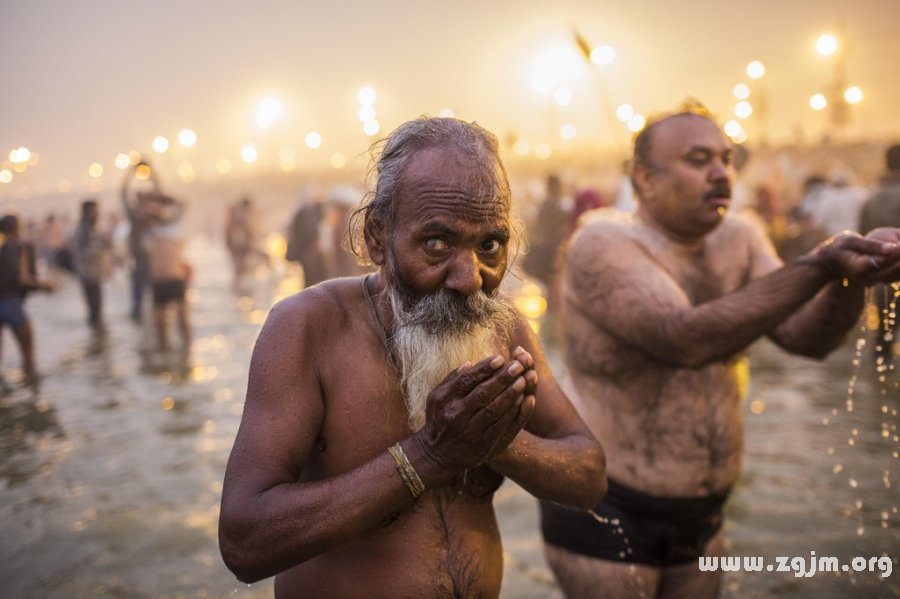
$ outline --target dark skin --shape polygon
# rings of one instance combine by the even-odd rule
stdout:
[[[275,306],[254,349],[244,415],[225,476],[219,541],[227,566],[247,582],[276,574],[276,596],[383,597],[494,597],[499,593],[503,555],[492,503],[492,494],[504,474],[544,498],[581,507],[593,506],[605,490],[603,452],[557,386],[530,327],[519,318],[501,352],[456,369],[427,396],[425,427],[411,432],[397,376],[361,289],[361,279],[339,279],[311,288]],[[368,224],[365,238],[371,258],[382,269],[367,281],[380,318],[390,332],[392,325],[385,289],[390,277],[387,260],[393,255],[397,275],[418,295],[444,288],[467,294],[477,289],[493,293],[505,272],[509,218],[505,202],[479,196],[480,182],[471,178],[471,165],[451,151],[421,150],[406,169],[393,228]],[[398,441],[424,484],[426,492],[415,501],[386,449]]]

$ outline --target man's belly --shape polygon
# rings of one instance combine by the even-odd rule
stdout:
[[[490,498],[476,502],[467,497],[464,501],[439,499],[432,492],[421,497],[413,512],[406,513],[363,536],[346,542],[277,576],[275,585],[276,597],[282,599],[298,597],[367,598],[409,598],[495,597],[499,595],[502,572],[502,552],[499,533]]]
[[[633,489],[653,495],[686,497],[725,492],[733,486],[739,474],[742,438],[742,416],[737,381],[730,366],[722,364],[700,370],[680,370],[673,372],[648,372],[617,384],[600,378],[577,373],[570,375],[563,386],[579,413],[603,445],[607,456],[607,471],[610,478]]]

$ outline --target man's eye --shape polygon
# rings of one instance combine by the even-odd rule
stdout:
[[[488,239],[482,243],[481,247],[482,251],[486,253],[491,254],[499,252],[503,244],[497,239]]]
[[[443,251],[449,248],[449,246],[444,240],[437,238],[430,238],[425,241],[425,246],[427,250],[432,251]]]
[[[698,166],[704,166],[708,162],[708,158],[705,156],[692,156],[688,158],[689,165]]]

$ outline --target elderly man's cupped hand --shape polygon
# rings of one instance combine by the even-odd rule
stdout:
[[[534,410],[537,376],[531,355],[517,347],[509,361],[498,355],[487,357],[474,365],[464,364],[450,374],[428,396],[426,410],[426,425],[414,436],[426,455],[448,471],[459,471],[477,466],[502,451],[525,425]]]
[[[880,282],[892,282],[900,279],[900,228],[884,227],[872,231],[864,237],[856,233],[846,232],[834,236],[818,248],[818,256],[840,276],[847,277],[868,285]]]

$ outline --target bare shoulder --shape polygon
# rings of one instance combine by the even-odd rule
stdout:
[[[327,281],[301,291],[280,301],[273,306],[264,328],[282,336],[291,336],[293,332],[325,339],[341,330],[349,324],[356,309],[354,304],[358,304],[359,291],[361,284],[359,278],[341,278]]]
[[[636,243],[635,223],[632,216],[612,209],[594,211],[590,217],[583,220],[583,224],[574,235],[569,246],[567,259],[574,263],[589,262],[594,263],[598,260],[602,260],[612,258],[608,250],[625,251]]]
[[[760,220],[750,215],[739,213],[726,216],[715,230],[709,235],[708,240],[714,243],[732,245],[736,243],[747,244],[754,246],[761,244],[767,238],[766,233]]]

